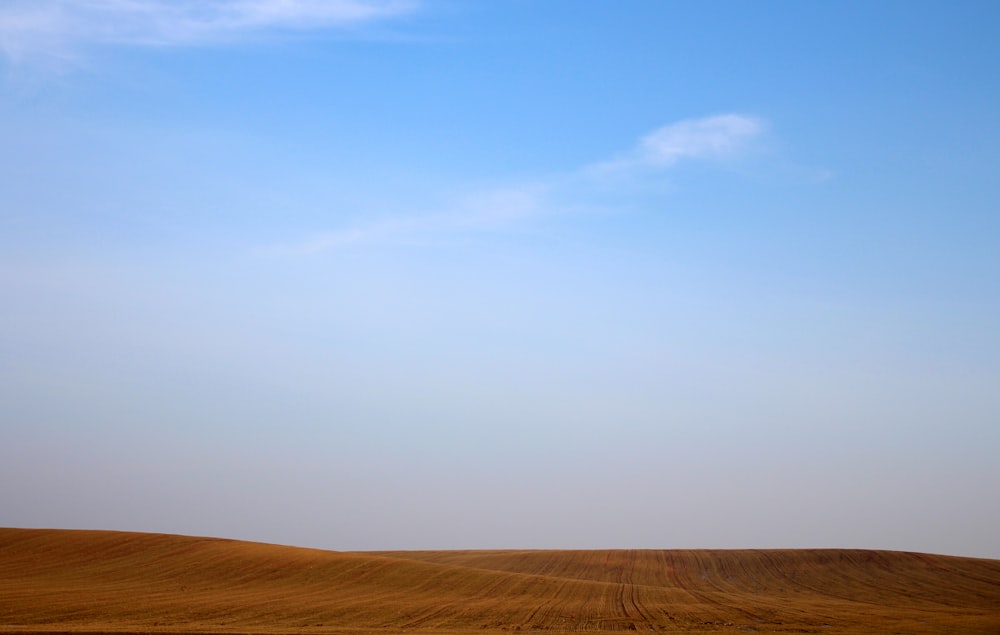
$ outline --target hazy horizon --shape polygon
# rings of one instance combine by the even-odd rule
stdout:
[[[0,13],[0,526],[109,529],[211,536],[340,550],[508,548],[869,548],[1000,558],[1000,131],[1000,5],[994,2],[760,3],[389,0],[211,0],[179,4],[158,0],[10,0]]]

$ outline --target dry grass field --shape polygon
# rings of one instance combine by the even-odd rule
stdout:
[[[620,631],[733,633],[748,632],[819,633],[1000,633],[1000,561],[895,552],[851,550],[803,550],[473,551],[342,553],[217,539],[99,531],[0,529],[0,635],[18,633],[282,633],[307,635],[325,633],[448,633]]]

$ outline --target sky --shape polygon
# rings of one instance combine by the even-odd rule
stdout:
[[[0,526],[131,530],[216,536],[340,550],[507,548],[873,548],[1000,558],[1000,65],[1000,5],[992,0],[845,2],[514,0],[4,0],[0,8]]]

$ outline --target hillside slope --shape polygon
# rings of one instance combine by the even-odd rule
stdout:
[[[894,552],[848,550],[478,551],[343,553],[217,539],[101,531],[0,529],[0,633],[57,632],[279,632],[283,633],[396,632],[473,632],[519,630],[556,632],[637,630],[661,632],[1000,633],[1000,561]]]

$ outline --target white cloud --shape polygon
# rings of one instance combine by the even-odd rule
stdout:
[[[571,213],[582,206],[571,202],[599,190],[606,197],[609,184],[612,189],[630,187],[620,179],[605,179],[609,174],[624,175],[669,169],[683,159],[719,159],[735,155],[763,132],[764,126],[759,118],[738,114],[725,114],[716,116],[682,121],[662,127],[642,137],[631,151],[618,158],[585,166],[569,173],[539,182],[478,191],[456,199],[447,211],[403,215],[338,231],[319,233],[297,244],[277,246],[264,251],[288,254],[316,253],[353,244],[379,242],[411,243],[415,242],[428,243],[445,234],[504,228],[533,217],[557,213]]]
[[[660,128],[644,136],[632,150],[619,158],[596,164],[591,170],[598,172],[614,172],[669,167],[682,159],[692,158],[709,159],[731,156],[744,147],[748,141],[757,136],[763,131],[763,123],[757,118],[740,114],[726,114],[710,117],[680,121]]]
[[[267,29],[310,30],[348,27],[400,15],[416,9],[416,0],[4,0],[0,5],[0,49],[10,58],[15,60],[37,56],[71,58],[81,45],[97,43],[167,46],[200,45],[234,41]]]

